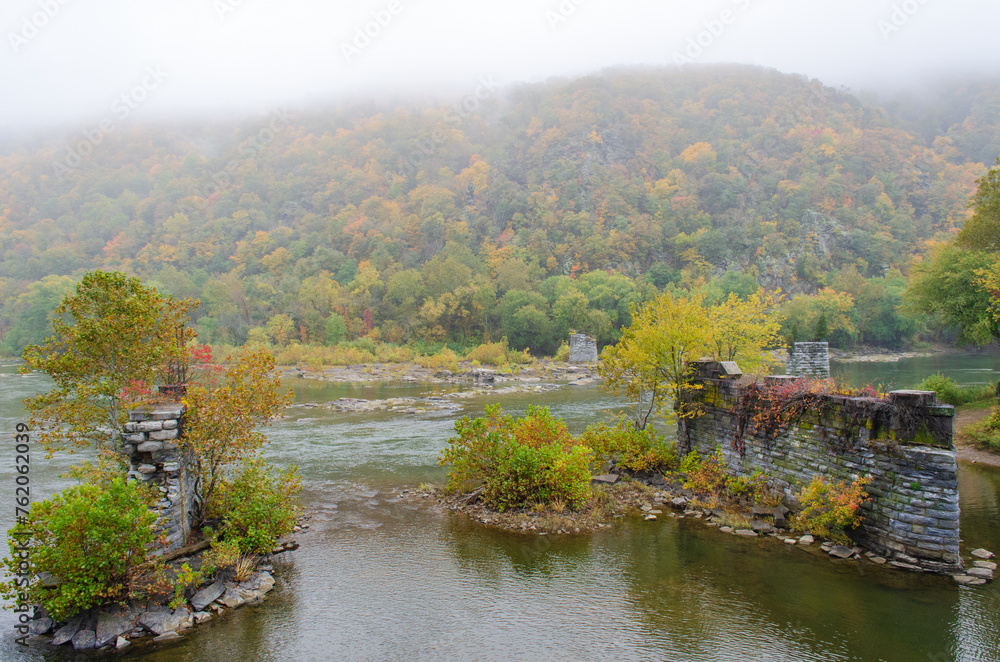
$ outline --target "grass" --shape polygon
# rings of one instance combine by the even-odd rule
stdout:
[[[729,526],[735,530],[750,529],[752,525],[748,517],[738,513],[724,512],[722,516],[717,519],[720,526]]]
[[[961,433],[964,438],[972,442],[980,449],[993,452],[1000,453],[1000,407],[989,414],[962,429]]]

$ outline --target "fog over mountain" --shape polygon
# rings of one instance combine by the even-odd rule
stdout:
[[[944,77],[983,75],[1000,69],[1000,54],[992,34],[1000,16],[1000,4],[986,0],[848,0],[834,4],[787,0],[717,0],[695,3],[636,0],[513,0],[498,2],[443,0],[370,0],[354,3],[305,0],[206,0],[77,2],[70,0],[8,0],[0,11],[3,44],[0,48],[0,125],[9,137],[55,126],[78,126],[108,117],[138,122],[264,112],[288,104],[298,106],[372,97],[390,100],[412,96],[459,97],[475,89],[481,78],[500,84],[586,74],[609,66],[731,62],[755,64],[817,78],[827,85],[893,91]]]

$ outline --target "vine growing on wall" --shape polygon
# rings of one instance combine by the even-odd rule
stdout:
[[[733,449],[745,456],[745,438],[747,434],[758,436],[769,442],[785,432],[794,423],[800,420],[804,413],[811,410],[820,410],[823,405],[823,398],[831,392],[831,382],[804,378],[799,380],[768,383],[751,382],[740,386],[736,401],[730,411],[735,420],[735,434],[733,440]]]
[[[791,425],[798,423],[806,412],[813,412],[820,418],[834,413],[841,422],[833,428],[821,427],[821,433],[825,439],[833,432],[835,449],[841,452],[853,450],[862,438],[862,430],[868,430],[866,437],[869,444],[885,452],[894,452],[897,447],[896,438],[914,438],[926,420],[920,410],[893,402],[887,396],[869,385],[859,390],[837,387],[832,380],[814,380],[803,378],[797,380],[768,383],[754,382],[740,385],[735,404],[729,409],[736,425],[732,446],[742,456],[746,453],[745,439],[747,435],[757,436],[767,443],[786,433]],[[835,401],[831,396],[845,396]]]

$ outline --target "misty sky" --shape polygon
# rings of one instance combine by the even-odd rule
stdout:
[[[130,121],[209,117],[229,112],[260,113],[286,105],[295,107],[374,95],[381,98],[419,94],[459,97],[474,90],[480,77],[508,83],[590,73],[614,65],[644,64],[673,66],[680,55],[696,62],[740,62],[768,66],[859,90],[905,84],[947,75],[1000,73],[1000,49],[997,45],[1000,5],[996,0],[687,0],[367,0],[360,2],[295,0],[4,0],[0,13],[0,128],[9,132],[89,123],[119,114],[127,102]]]

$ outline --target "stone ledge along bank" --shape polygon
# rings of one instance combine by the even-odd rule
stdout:
[[[704,455],[720,448],[732,472],[746,476],[760,469],[791,497],[796,486],[809,484],[815,474],[849,482],[856,476],[871,475],[872,483],[866,488],[872,500],[862,506],[863,523],[852,535],[859,546],[889,559],[892,565],[906,569],[955,574],[964,568],[960,554],[959,503],[956,451],[953,441],[953,406],[937,404],[934,392],[895,391],[888,394],[888,405],[894,413],[886,426],[870,419],[859,424],[847,412],[862,410],[872,399],[833,395],[821,396],[821,404],[772,438],[750,434],[737,438],[737,422],[733,407],[740,396],[739,370],[733,363],[697,362],[692,380],[701,388],[688,390],[688,401],[701,407],[702,415],[683,422],[678,428],[678,449],[681,454],[695,450]],[[765,377],[765,383],[775,384],[795,377]]]

